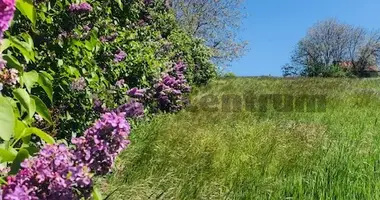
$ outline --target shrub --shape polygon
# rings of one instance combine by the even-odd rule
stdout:
[[[36,2],[37,12],[37,20],[34,29],[31,23],[26,23],[24,16],[17,18],[10,31],[14,36],[24,32],[29,33],[35,42],[35,52],[39,54],[34,63],[26,64],[30,70],[43,70],[49,72],[54,79],[54,101],[52,111],[54,111],[56,126],[54,130],[60,138],[67,138],[80,133],[89,125],[87,121],[92,121],[100,116],[99,110],[94,108],[96,103],[102,102],[102,106],[111,110],[129,101],[126,95],[126,91],[134,87],[143,88],[152,88],[163,72],[169,71],[172,64],[181,60],[189,67],[185,75],[189,85],[198,85],[207,83],[216,73],[216,69],[210,61],[212,55],[210,50],[205,46],[203,41],[193,38],[181,29],[177,24],[174,13],[168,8],[164,1],[154,1],[147,3],[142,0],[134,1],[101,1],[89,0],[80,4],[70,4],[65,1],[55,1],[51,0]],[[152,111],[161,109],[149,109]]]

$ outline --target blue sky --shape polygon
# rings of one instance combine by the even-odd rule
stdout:
[[[318,21],[330,18],[335,18],[342,22],[354,25],[358,25],[368,29],[380,29],[380,0],[246,0],[245,4],[247,16],[243,23],[242,29],[239,34],[240,38],[249,42],[249,50],[244,57],[232,63],[232,65],[228,70],[240,76],[257,76],[264,75],[281,76],[281,67],[285,64],[289,62],[289,57],[297,42],[305,35],[308,28]]]

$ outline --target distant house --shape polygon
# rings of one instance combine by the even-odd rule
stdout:
[[[380,75],[380,70],[378,66],[374,65],[373,66],[369,66],[367,67],[361,72],[360,73],[362,77],[376,77]],[[354,67],[353,63],[350,61],[337,61],[339,62],[334,62],[334,65],[338,66],[344,70],[345,71],[353,71],[353,67]]]

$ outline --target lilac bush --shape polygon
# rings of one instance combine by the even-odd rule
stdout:
[[[9,25],[10,23],[13,18],[15,10],[16,10],[15,5],[15,0],[0,0],[0,41],[3,36],[3,34],[7,29],[8,31]]]
[[[101,175],[107,174],[110,171],[116,157],[122,150],[126,148],[129,143],[128,136],[130,132],[130,126],[128,122],[125,118],[125,113],[123,112],[119,113],[113,112],[102,114],[100,121],[99,120],[90,128],[85,131],[84,136],[78,138],[74,138],[72,142],[76,147],[74,151],[74,154],[79,162],[83,163],[89,167],[94,174]]]
[[[73,153],[64,144],[59,144],[55,145],[47,145],[41,149],[37,156],[25,160],[21,165],[21,170],[16,175],[7,177],[7,185],[2,186],[3,191],[2,196],[2,200],[12,200],[17,199],[21,200],[34,199],[39,200],[74,199],[86,198],[90,197],[93,185],[88,168],[84,165],[77,162]]]

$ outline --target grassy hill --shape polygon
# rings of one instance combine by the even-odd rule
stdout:
[[[253,98],[262,95],[274,94],[281,95],[287,94],[295,97],[305,95],[326,95],[326,110],[321,112],[280,112],[270,105],[266,111],[260,109],[252,111],[244,109],[244,104],[235,103],[236,107],[227,111],[221,107],[216,109],[189,109],[178,114],[160,116],[151,121],[140,125],[134,130],[130,147],[120,158],[114,172],[103,184],[103,189],[109,192],[117,189],[110,199],[380,199],[380,79],[291,79],[269,78],[231,78],[217,81],[195,92],[192,98],[193,105],[204,108],[206,103],[196,100],[205,95],[213,95],[221,99],[225,93],[239,98],[245,95]]]

